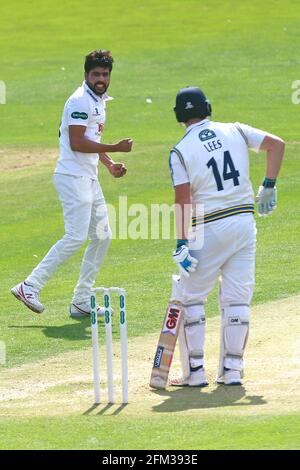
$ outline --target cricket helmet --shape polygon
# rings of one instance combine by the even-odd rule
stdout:
[[[179,91],[176,97],[176,104],[174,108],[176,118],[178,122],[186,122],[190,119],[195,118],[204,118],[211,115],[212,110],[211,105],[209,101],[206,97],[202,90],[197,87],[186,87]]]

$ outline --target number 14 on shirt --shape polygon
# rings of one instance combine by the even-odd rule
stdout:
[[[236,170],[229,151],[224,151],[223,170],[223,180],[233,179],[234,186],[239,186],[239,178],[240,174],[238,170]],[[213,173],[216,183],[218,192],[225,189],[223,185],[222,180],[217,164],[216,160],[212,157],[207,163],[207,167],[212,169]]]

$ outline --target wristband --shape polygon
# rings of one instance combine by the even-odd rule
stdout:
[[[274,188],[276,183],[276,179],[273,179],[265,177],[263,182],[262,185],[263,186],[266,188]]]
[[[186,239],[179,239],[178,241],[177,239],[177,244],[176,249],[180,248],[181,246],[186,245],[188,244],[188,240]]]

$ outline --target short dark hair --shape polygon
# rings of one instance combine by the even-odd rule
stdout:
[[[88,73],[93,69],[97,67],[99,67],[108,68],[110,72],[111,72],[113,65],[114,60],[110,51],[106,50],[96,50],[91,52],[85,57],[85,61],[84,68],[85,72]]]

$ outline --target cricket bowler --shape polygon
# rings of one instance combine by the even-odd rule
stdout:
[[[113,161],[106,152],[130,152],[132,147],[132,139],[124,139],[115,144],[108,145],[100,143],[105,121],[106,104],[111,98],[106,93],[109,86],[114,61],[111,52],[106,50],[95,50],[86,56],[84,66],[85,79],[82,84],[69,98],[64,107],[59,134],[60,153],[54,175],[54,185],[62,205],[64,218],[65,234],[50,250],[39,264],[25,280],[11,289],[12,294],[37,314],[43,312],[44,307],[39,298],[39,293],[58,267],[74,254],[89,238],[89,243],[84,253],[79,277],[70,306],[70,317],[76,317],[90,315],[90,293],[110,243],[111,235],[104,196],[98,180],[98,165],[99,161],[106,167],[112,176],[117,178],[126,175],[126,165]],[[97,315],[104,315],[104,308],[97,305]]]

